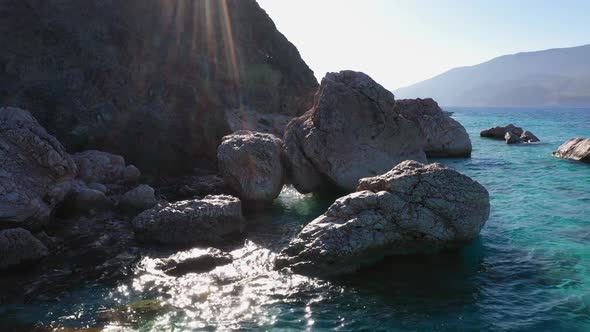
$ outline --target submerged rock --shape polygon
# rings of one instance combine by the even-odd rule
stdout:
[[[262,202],[270,202],[279,195],[283,186],[284,174],[281,159],[282,140],[273,135],[246,131],[239,131],[224,137],[217,154],[220,171],[225,181],[238,195],[243,201]]]
[[[185,252],[178,253],[167,259],[159,266],[166,274],[173,276],[181,276],[190,273],[201,273],[208,272],[214,269],[218,266],[222,266],[232,263],[233,259],[230,254],[214,248],[208,248],[207,250],[195,249]]]
[[[125,193],[121,199],[120,204],[122,208],[129,210],[138,211],[143,211],[150,208],[154,207],[157,203],[154,189],[148,185],[143,184]]]
[[[30,113],[21,109],[8,107],[0,109],[0,228],[13,227],[23,227],[29,229],[35,229],[45,224],[53,207],[64,197],[58,191],[52,189],[61,181],[67,181],[76,175],[76,165],[60,143],[52,136],[32,117]]]
[[[235,197],[223,195],[209,196],[202,199],[189,200],[172,203],[160,202],[153,208],[143,212],[133,219],[132,224],[137,238],[144,241],[172,245],[180,245],[218,243],[231,236],[239,234],[243,231],[244,225],[241,208],[241,201]]]
[[[48,251],[47,247],[27,230],[20,228],[1,230],[0,233],[0,270],[4,270],[9,268],[21,266],[27,263],[30,263],[40,259],[48,255]]]
[[[489,216],[490,209],[489,194],[483,186],[466,176],[439,164],[424,165],[414,161],[404,161],[388,172],[380,176],[359,180],[358,192],[340,198],[322,215],[307,225],[281,252],[276,261],[276,268],[288,267],[296,273],[327,277],[353,272],[364,266],[372,265],[385,256],[418,253],[429,253],[448,248],[460,247],[476,238]]]
[[[426,140],[426,144],[424,150],[428,157],[468,157],[471,155],[472,145],[468,134],[465,128],[457,121],[452,118],[444,112],[433,99],[428,98],[426,99],[408,99],[395,101],[395,106],[399,113],[416,124],[420,130],[422,135]]]
[[[578,137],[580,138],[574,138],[569,140],[559,147],[557,149],[553,154],[555,157],[590,163],[590,139],[584,138]]]
[[[411,159],[426,162],[426,156],[423,150],[424,140],[415,124],[401,115],[394,107],[395,103],[393,94],[378,84],[365,74],[351,71],[343,71],[338,73],[328,73],[323,79],[312,109],[302,116],[294,120],[288,125],[284,138],[285,149],[284,154],[289,172],[290,182],[302,193],[317,191],[327,187],[334,186],[347,191],[353,191],[360,178],[380,174],[386,171],[403,160]]]
[[[506,133],[510,133],[516,137],[520,137],[524,132],[522,128],[514,126],[513,124],[510,124],[501,128],[500,126],[481,131],[480,134],[481,137],[493,138],[494,139],[505,140]]]

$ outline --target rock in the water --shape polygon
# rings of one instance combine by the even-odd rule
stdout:
[[[137,238],[144,241],[172,245],[180,245],[218,243],[229,237],[239,234],[243,231],[244,225],[241,208],[241,201],[235,197],[223,195],[209,196],[202,199],[189,200],[172,203],[160,202],[153,208],[145,211],[138,215],[132,222]]]
[[[505,139],[506,144],[514,144],[521,143],[522,141],[520,137],[516,135],[511,132],[506,132],[504,139]]]
[[[36,229],[46,222],[51,211],[62,197],[53,194],[52,188],[60,181],[66,181],[73,178],[76,173],[76,165],[60,143],[40,126],[30,113],[20,108],[0,108],[0,228],[13,227],[23,227],[29,229]]]
[[[523,133],[523,129],[519,127],[514,126],[513,124],[510,124],[501,128],[500,126],[481,131],[480,134],[481,137],[493,138],[494,139],[505,140],[506,133],[510,133],[515,136],[520,137]]]
[[[303,229],[280,254],[276,262],[276,268],[290,267],[296,273],[321,276],[332,276],[353,272],[364,266],[374,264],[387,255],[393,255],[435,252],[442,249],[462,246],[476,238],[488,218],[490,209],[489,194],[483,186],[466,176],[439,164],[424,165],[413,161],[404,161],[389,172],[380,176],[359,180],[358,192],[338,199],[324,214],[307,225]]]
[[[344,190],[353,191],[360,178],[381,174],[400,162],[409,159],[426,162],[426,156],[423,150],[424,140],[417,126],[396,111],[393,94],[378,84],[365,74],[351,71],[343,71],[338,73],[328,73],[323,79],[312,109],[289,124],[284,137],[285,145],[284,153],[290,180],[297,190],[304,193],[321,190],[332,185]]]
[[[214,269],[218,266],[222,266],[232,263],[233,259],[231,255],[215,248],[208,248],[207,250],[197,249],[190,250],[186,252],[180,252],[165,260],[159,267],[167,274],[173,276],[181,276],[190,273],[201,273],[208,272]]]
[[[148,185],[143,184],[125,193],[121,199],[120,204],[124,209],[132,210],[137,211],[142,211],[154,207],[157,203],[154,189]]]
[[[520,137],[521,141],[527,143],[532,143],[541,141],[532,133],[533,132],[528,131],[524,131]]]
[[[554,157],[569,159],[583,162],[590,163],[590,139],[581,137],[571,139],[559,147],[553,154]]]
[[[115,1],[93,0],[46,0],[29,3],[19,0],[0,0],[0,46],[0,102],[31,109],[39,121],[71,151],[95,149],[122,155],[145,172],[163,171],[173,173],[192,170],[195,166],[215,166],[216,149],[222,137],[230,133],[229,117],[233,114],[252,113],[293,117],[303,114],[311,105],[318,84],[312,72],[301,58],[296,48],[279,32],[269,16],[254,0],[135,0]],[[250,123],[238,123],[241,129],[252,128]],[[247,122],[261,117],[244,117]]]
[[[218,161],[220,171],[225,181],[238,195],[243,201],[262,202],[270,202],[279,195],[283,186],[284,173],[281,160],[282,140],[271,134],[266,134],[247,131],[239,131],[223,138],[222,144],[218,147]]]
[[[48,250],[44,244],[36,238],[27,230],[20,228],[1,230],[0,233],[0,270],[5,270],[12,267],[22,266],[22,265],[36,261],[48,255]]]
[[[426,138],[425,152],[428,157],[468,157],[471,155],[472,147],[471,141],[465,128],[458,122],[442,111],[438,104],[432,99],[428,98],[426,99],[414,99],[396,100],[395,105],[396,109],[406,118],[414,122],[419,127],[422,136]]]
[[[126,167],[124,157],[101,151],[94,150],[90,150],[74,154],[73,157],[78,167],[78,177],[87,183],[91,183],[96,182],[109,184],[123,182]]]

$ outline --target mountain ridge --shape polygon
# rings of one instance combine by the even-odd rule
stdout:
[[[554,48],[540,51],[524,52],[500,56],[476,65],[457,67],[426,80],[394,91],[397,98],[419,98],[432,97],[442,105],[449,106],[590,106],[590,44],[565,48]]]

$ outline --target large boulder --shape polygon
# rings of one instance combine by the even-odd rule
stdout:
[[[393,94],[378,84],[365,74],[351,71],[344,71],[337,73],[328,73],[323,79],[312,109],[302,116],[294,120],[288,125],[284,138],[285,149],[284,153],[291,181],[297,190],[304,193],[321,190],[326,187],[335,186],[342,190],[353,191],[360,178],[381,174],[402,161],[410,159],[426,162],[426,156],[423,150],[424,140],[418,127],[399,113],[394,107],[395,103]]]
[[[533,134],[533,133],[529,131],[525,131],[521,134],[520,138],[522,142],[529,143],[533,143],[538,142],[540,141],[538,137]]]
[[[223,195],[209,196],[202,199],[189,200],[172,203],[160,202],[153,208],[143,212],[133,219],[132,223],[137,238],[143,241],[171,245],[182,245],[220,243],[229,237],[239,234],[243,231],[244,225],[241,208],[241,201],[235,197]]]
[[[238,195],[243,201],[262,202],[270,202],[279,195],[283,186],[284,174],[281,160],[282,140],[271,134],[266,134],[247,131],[239,131],[223,138],[217,154],[219,169],[225,181]]]
[[[506,126],[499,126],[487,129],[480,132],[481,137],[491,138],[501,140],[505,140],[506,133],[509,133],[514,136],[519,137],[524,133],[523,129],[519,127],[514,126],[513,124],[510,124]]]
[[[442,111],[434,99],[426,98],[428,99],[412,99],[396,100],[395,106],[399,113],[416,124],[419,128],[422,136],[426,138],[425,152],[428,157],[470,157],[472,150],[472,144],[466,129],[458,122]]]
[[[14,229],[8,229],[0,231],[0,270],[4,270],[13,267],[17,267],[40,259],[48,255],[48,251],[47,247],[27,230],[20,228],[16,228]]]
[[[506,144],[515,144],[522,143],[521,137],[516,135],[511,132],[506,132],[504,139],[505,139]]]
[[[145,172],[164,171],[172,173],[191,170],[197,166],[215,167],[216,150],[222,137],[236,129],[253,129],[276,114],[285,118],[301,115],[310,108],[318,84],[312,72],[301,58],[296,48],[281,34],[265,11],[253,0],[135,0],[115,1],[93,0],[0,0],[0,36],[0,104],[9,104],[30,109],[38,120],[71,151],[95,149],[122,155]],[[248,113],[237,121],[229,120]]]
[[[78,177],[87,183],[103,183],[110,184],[136,181],[140,176],[139,170],[133,165],[126,166],[125,159],[121,156],[97,150],[90,150],[78,153],[72,156],[78,167]]]
[[[466,176],[439,164],[424,165],[414,161],[404,161],[383,175],[359,180],[358,192],[338,199],[324,214],[305,226],[280,254],[276,261],[276,268],[288,267],[296,273],[328,277],[353,272],[362,267],[376,263],[385,256],[418,253],[431,253],[442,249],[459,247],[476,238],[488,218],[490,210],[489,194],[483,186]]]
[[[23,227],[29,229],[35,229],[46,223],[53,207],[63,199],[63,195],[54,194],[54,188],[58,183],[72,180],[76,173],[76,165],[70,156],[59,142],[52,136],[25,110],[7,107],[0,109],[0,228],[17,227]]]
[[[574,138],[569,140],[559,147],[553,154],[555,157],[590,163],[590,139],[584,138],[578,137],[580,138]]]

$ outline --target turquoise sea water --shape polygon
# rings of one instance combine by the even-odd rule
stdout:
[[[236,259],[234,263],[208,273],[175,278],[166,276],[155,268],[154,254],[146,253],[129,278],[105,284],[98,281],[72,287],[72,291],[53,299],[40,300],[24,305],[0,305],[0,326],[9,331],[17,326],[100,327],[118,332],[121,328],[144,331],[238,330],[439,331],[590,331],[590,165],[551,158],[551,152],[569,138],[580,136],[590,137],[590,109],[549,109],[447,108],[467,129],[475,146],[471,159],[437,160],[478,180],[490,191],[492,202],[491,216],[478,240],[462,250],[433,256],[414,256],[391,258],[356,275],[329,282],[272,272],[272,260],[277,251],[305,224],[323,212],[334,198],[302,196],[287,188],[268,213],[251,216],[248,235],[243,245],[228,248]],[[531,131],[542,140],[541,144],[509,146],[500,141],[479,138],[479,130],[510,123]],[[161,304],[157,310],[125,310],[126,306],[139,300],[147,300]]]

